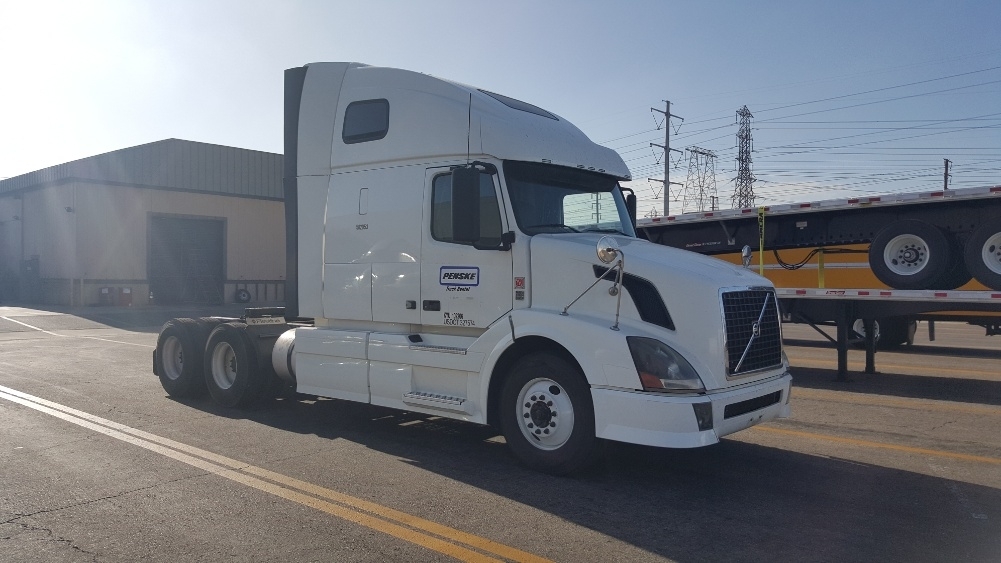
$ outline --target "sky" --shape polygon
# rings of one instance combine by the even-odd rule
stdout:
[[[737,110],[746,105],[751,113],[751,169],[756,204],[786,203],[943,188],[944,158],[951,161],[950,189],[1001,184],[1001,43],[997,39],[1001,2],[948,0],[698,2],[557,0],[293,1],[160,0],[90,1],[0,0],[0,179],[81,158],[170,137],[281,153],[283,69],[319,61],[353,61],[418,71],[508,95],[550,110],[574,123],[594,141],[619,151],[632,172],[641,216],[695,211],[694,193],[715,184],[719,207],[730,208],[737,166]],[[671,144],[670,194],[663,194],[664,163],[661,148],[666,137],[660,113],[671,101]],[[693,164],[692,146],[713,152]]]

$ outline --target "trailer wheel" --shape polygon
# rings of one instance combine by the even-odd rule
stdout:
[[[902,220],[892,223],[877,234],[869,248],[869,261],[872,271],[880,281],[895,289],[929,289],[945,274],[950,261],[950,246],[945,236],[937,227],[921,221],[911,220]]]
[[[904,345],[908,346],[913,345],[914,337],[916,333],[917,323],[914,319],[906,317],[891,317],[882,319],[883,325],[881,332],[881,338],[882,342],[881,349],[894,349]]]
[[[514,364],[502,388],[500,402],[500,419],[502,431],[513,454],[522,462],[531,468],[554,474],[566,474],[584,468],[592,462],[597,452],[594,422],[593,404],[589,385],[577,368],[558,356],[541,352],[525,356]]]
[[[916,331],[916,320],[904,317],[889,317],[874,320],[874,330],[877,349],[882,350],[894,349],[904,345],[912,345]],[[864,348],[865,331],[862,319],[856,319],[852,326],[852,336],[862,341],[858,345]]]
[[[204,337],[200,338],[199,328],[193,319],[172,319],[166,323],[159,334],[154,357],[155,367],[162,386],[169,396],[176,398],[185,398],[204,394],[205,388],[201,358],[203,349],[200,344],[204,343]]]
[[[988,221],[975,230],[966,244],[964,256],[967,268],[977,281],[994,290],[1001,290],[1001,219],[997,218]]]
[[[235,322],[228,322],[217,325],[211,332],[205,350],[204,363],[205,381],[212,399],[218,404],[225,407],[245,407],[256,401],[263,391],[264,384],[261,371],[257,365],[257,359],[245,333],[246,324]]]

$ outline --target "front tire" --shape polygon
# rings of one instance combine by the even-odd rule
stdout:
[[[965,247],[964,258],[968,270],[978,282],[994,290],[1001,290],[1001,219],[994,219],[986,222],[973,232]]]
[[[259,368],[256,355],[245,331],[246,324],[237,322],[221,323],[212,330],[205,349],[204,364],[205,382],[212,399],[218,404],[225,407],[245,407],[259,399],[265,388],[263,374]]]
[[[585,468],[593,462],[597,449],[593,403],[589,386],[577,367],[551,353],[534,353],[515,362],[503,385],[499,404],[501,429],[511,451],[524,464],[534,469],[554,474],[566,474]]]

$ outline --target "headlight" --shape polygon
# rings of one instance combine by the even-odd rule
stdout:
[[[670,391],[675,390],[704,391],[704,386],[696,371],[679,353],[660,341],[651,338],[635,337],[627,337],[627,342],[643,388],[648,391]]]

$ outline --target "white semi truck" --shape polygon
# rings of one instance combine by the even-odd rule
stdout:
[[[232,407],[246,405],[283,384],[300,393],[372,404],[499,427],[514,455],[532,468],[566,474],[589,463],[600,439],[685,449],[717,443],[722,436],[789,414],[790,373],[782,347],[778,305],[772,283],[747,270],[689,252],[652,243],[635,237],[635,199],[617,184],[631,176],[620,155],[591,141],[567,120],[533,105],[487,91],[414,72],[349,63],[316,63],[285,71],[285,188],[288,269],[285,309],[249,309],[242,319],[173,319],[163,327],[154,356],[154,371],[171,396],[189,396],[206,387],[215,402]]]

